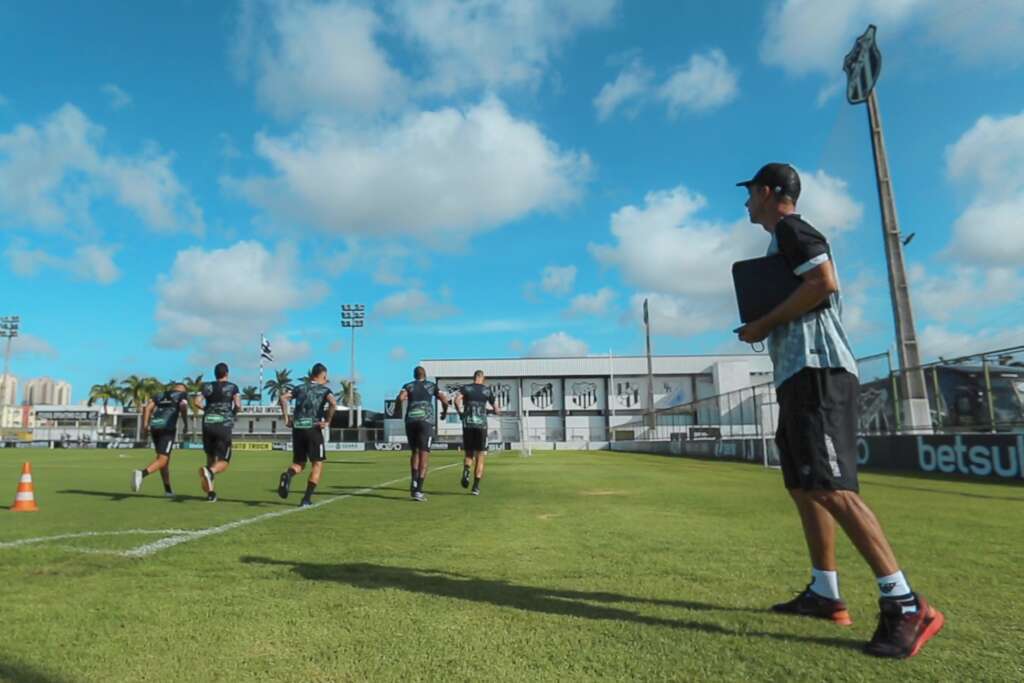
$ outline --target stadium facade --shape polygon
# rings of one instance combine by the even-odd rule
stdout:
[[[616,427],[636,421],[651,409],[646,356],[586,356],[580,357],[501,359],[427,359],[420,363],[443,390],[450,393],[460,386],[471,382],[474,371],[482,370],[498,398],[502,415],[490,417],[490,440],[498,442],[566,442],[571,444],[606,442]],[[767,354],[740,354],[736,355],[653,356],[653,408],[657,410],[753,386],[770,380],[772,367]],[[437,440],[460,440],[461,429],[457,415],[452,411],[445,422],[437,425]],[[405,439],[401,419],[386,419],[385,434],[390,441]]]

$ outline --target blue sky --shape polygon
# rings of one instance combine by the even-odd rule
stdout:
[[[884,63],[879,92],[902,230],[917,234],[906,250],[920,340],[927,358],[1024,343],[1024,172],[1024,6],[1014,0],[984,2],[853,1],[707,4],[602,0],[498,1],[408,0],[345,2],[0,4],[0,247],[0,314],[20,314],[24,336],[15,344],[12,371],[21,378],[45,374],[73,382],[76,402],[96,382],[137,372],[167,378],[198,374],[225,358],[239,384],[254,384],[259,332],[269,336],[282,366],[299,373],[323,360],[336,380],[349,373],[349,338],[338,326],[340,304],[363,302],[370,313],[356,345],[362,393],[369,408],[395,393],[419,358],[643,352],[638,301],[651,297],[655,353],[742,352],[729,331],[737,324],[728,265],[763,252],[768,236],[743,220],[744,192],[733,185],[767,161],[791,161],[805,178],[801,212],[833,239],[855,351],[861,356],[889,349],[893,335],[866,113],[843,98],[841,58],[868,22],[877,22]]]

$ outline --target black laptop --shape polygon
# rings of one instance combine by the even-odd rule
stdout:
[[[781,253],[777,253],[769,256],[739,261],[733,264],[732,273],[741,322],[745,324],[758,320],[786,300],[801,283],[802,279],[794,274]],[[830,306],[830,299],[827,297],[815,310],[824,310]]]

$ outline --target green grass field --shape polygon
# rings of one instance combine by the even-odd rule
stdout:
[[[321,483],[318,508],[297,510],[298,495],[282,502],[273,491],[287,454],[237,452],[231,470],[217,479],[220,503],[202,500],[196,473],[201,453],[178,452],[171,462],[179,500],[165,500],[157,475],[146,479],[141,495],[129,493],[129,471],[150,461],[148,451],[19,451],[0,451],[0,481],[13,499],[22,460],[31,457],[40,513],[0,513],[0,563],[4,632],[0,640],[0,679],[22,682],[44,681],[641,680],[838,680],[1007,681],[1024,679],[1024,487],[865,474],[862,493],[878,512],[915,587],[947,614],[947,627],[917,658],[902,662],[877,661],[859,653],[876,624],[876,588],[870,572],[845,540],[840,548],[842,586],[856,624],[850,628],[767,613],[765,607],[803,588],[809,570],[796,518],[776,472],[748,465],[629,454],[563,452],[492,456],[480,498],[470,497],[459,485],[458,456],[434,454],[425,505],[407,500],[408,457],[397,454],[334,454]]]

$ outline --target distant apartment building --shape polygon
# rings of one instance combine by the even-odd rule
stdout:
[[[17,389],[18,381],[15,376],[8,374],[0,374],[0,406],[17,405]]]
[[[47,377],[28,380],[25,384],[23,392],[24,403],[31,405],[70,405],[72,388],[66,381],[55,381]]]

